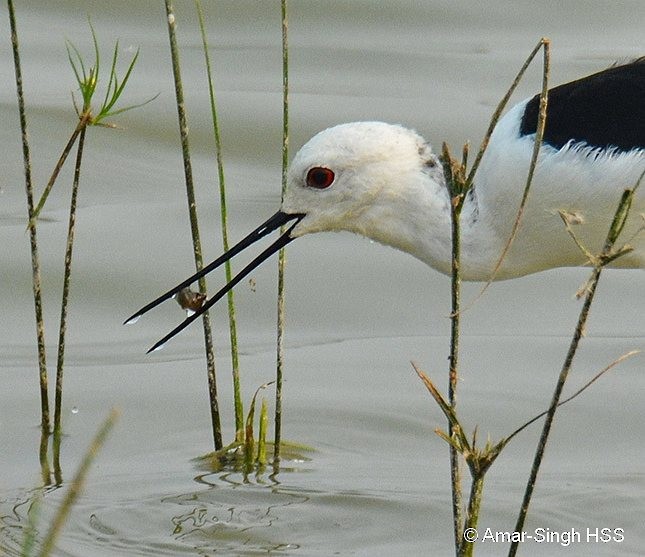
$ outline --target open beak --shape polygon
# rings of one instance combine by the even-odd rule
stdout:
[[[291,233],[295,226],[304,218],[305,214],[289,214],[279,211],[225,253],[202,269],[179,284],[143,307],[126,320],[123,324],[131,324],[136,322],[141,316],[166,300],[171,298],[185,288],[221,265],[260,239],[292,220],[296,221],[277,239],[263,251],[245,267],[227,284],[209,299],[205,300],[201,306],[196,311],[150,348],[147,353],[160,349],[172,338],[188,326],[209,309],[239,282],[264,261],[285,246],[292,240]]]

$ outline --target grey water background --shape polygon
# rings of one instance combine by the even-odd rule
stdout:
[[[449,280],[408,256],[349,234],[316,235],[294,242],[288,249],[287,322],[283,433],[287,439],[315,447],[306,460],[286,461],[277,477],[204,472],[191,459],[212,449],[201,327],[193,326],[158,353],[146,357],[146,348],[183,318],[181,310],[170,302],[128,328],[120,325],[127,315],[193,271],[164,9],[161,2],[16,2],[36,188],[41,191],[76,121],[69,94],[75,84],[65,50],[66,37],[90,56],[89,15],[105,51],[118,37],[123,60],[142,49],[125,101],[132,104],[161,93],[153,103],[113,119],[120,129],[90,129],[82,171],[69,319],[64,397],[63,477],[69,480],[99,423],[115,405],[123,416],[99,456],[61,538],[56,555],[450,555],[452,546],[447,446],[432,431],[445,421],[408,363],[414,359],[440,386],[447,382]],[[492,111],[531,48],[544,34],[553,40],[552,83],[561,83],[601,69],[615,61],[643,54],[643,2],[569,2],[336,1],[290,3],[291,153],[318,130],[343,121],[378,119],[413,126],[438,148],[445,139],[457,150],[466,139],[478,145]],[[525,529],[582,532],[582,541],[571,545],[525,542],[524,555],[641,555],[645,534],[642,512],[645,495],[644,356],[637,355],[610,372],[583,395],[559,411]],[[459,409],[467,425],[496,440],[546,408],[580,308],[573,295],[589,274],[584,269],[561,269],[494,285],[464,314]],[[0,186],[0,554],[19,555],[28,505],[40,483],[37,365],[23,173],[7,15],[3,6],[0,105],[2,146]],[[224,145],[232,240],[240,237],[277,210],[280,186],[281,89],[279,2],[205,2]],[[611,271],[603,276],[585,338],[566,391],[570,393],[622,353],[643,347],[643,272]],[[192,2],[177,2],[178,29],[205,256],[212,259],[221,252],[214,161],[203,60]],[[244,401],[274,375],[276,262],[269,262],[236,288]],[[480,529],[512,531],[539,431],[535,425],[513,441],[488,474]],[[63,174],[38,225],[52,390],[71,166]],[[226,313],[223,306],[214,310],[219,388],[227,441],[233,433]],[[587,528],[623,528],[623,542],[585,542]],[[43,523],[53,515],[65,491],[50,490],[40,506]],[[540,89],[538,64],[526,75],[515,102]],[[481,543],[479,555],[505,555],[506,544]],[[465,300],[473,300],[480,286],[465,285]],[[221,273],[209,279],[211,290],[224,279]]]

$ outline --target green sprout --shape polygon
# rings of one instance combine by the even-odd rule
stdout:
[[[75,75],[83,100],[82,110],[79,110],[74,99],[75,107],[80,120],[85,114],[89,115],[88,125],[100,125],[114,128],[113,124],[103,123],[104,119],[144,105],[155,99],[158,94],[142,103],[131,105],[117,109],[113,108],[121,96],[139,56],[139,48],[134,54],[121,81],[119,79],[116,69],[118,59],[119,41],[115,43],[109,77],[105,97],[98,112],[92,113],[91,103],[97,88],[100,65],[100,55],[96,35],[93,28],[90,24],[94,48],[95,60],[94,65],[86,69],[82,56],[73,43],[66,41],[66,45],[69,61]]]
[[[72,133],[35,208],[30,223],[30,227],[35,223],[68,156],[82,131],[89,126],[116,127],[115,125],[105,122],[106,118],[118,115],[126,111],[146,105],[156,98],[158,94],[141,103],[115,108],[128,82],[139,55],[139,48],[135,53],[129,63],[122,79],[117,75],[117,68],[119,45],[118,39],[114,47],[105,96],[99,108],[95,110],[91,106],[100,81],[100,53],[97,38],[93,27],[90,22],[90,27],[94,50],[94,63],[89,67],[77,47],[70,41],[66,41],[66,47],[69,61],[75,76],[82,99],[82,105],[80,109],[72,92],[72,97],[75,109],[79,120],[76,127]]]

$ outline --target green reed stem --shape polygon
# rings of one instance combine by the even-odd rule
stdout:
[[[268,407],[265,397],[262,401],[260,413],[258,433],[258,447],[256,461],[259,466],[265,466],[267,463],[267,453],[266,440],[268,421]]]
[[[483,492],[485,472],[483,472],[479,475],[473,476],[472,480],[466,519],[464,531],[477,528],[478,521],[481,503],[483,496]],[[475,542],[468,541],[464,539],[461,543],[461,554],[465,557],[473,557]]]
[[[208,83],[215,150],[218,173],[220,204],[220,216],[223,251],[229,251],[226,193],[221,137],[219,127],[209,52],[202,9],[200,0],[195,0],[198,16],[206,67]],[[229,323],[229,335],[231,347],[231,354],[234,398],[236,442],[242,442],[244,438],[244,413],[241,393],[239,360],[234,295],[234,290],[230,289],[227,294]],[[226,261],[224,266],[227,284],[232,280],[232,270],[230,261]]]
[[[66,494],[48,529],[42,544],[39,557],[45,557],[51,554],[55,547],[55,543],[70,512],[74,504],[78,498],[84,485],[87,474],[98,452],[103,446],[108,434],[113,427],[120,413],[114,408],[99,429],[88,448],[82,461],[74,477],[70,483]]]
[[[64,265],[64,273],[59,332],[57,360],[57,366],[55,398],[54,432],[60,433],[61,429],[62,403],[64,358],[67,317],[71,272],[76,217],[77,199],[85,135],[87,124],[81,129],[78,139],[77,152],[71,196],[67,238]]]
[[[171,0],[165,0],[165,4],[167,20],[175,90],[185,178],[187,198],[195,264],[197,270],[201,270],[203,266],[203,261],[196,207],[196,201],[193,183],[188,134],[188,130],[180,68],[180,63],[176,35],[176,28],[174,11]],[[211,326],[208,311],[202,315],[206,357],[214,447],[216,451],[223,447],[217,391],[215,360]],[[202,293],[206,293],[206,281],[202,276],[199,280],[199,288]]]
[[[274,429],[274,465],[279,464],[281,447],[282,403],[282,396],[284,349],[285,307],[285,290],[284,278],[286,263],[286,253],[284,248],[279,251],[278,258],[278,284],[277,317],[276,368],[276,393]],[[283,201],[287,185],[289,129],[289,114],[288,110],[289,98],[288,65],[288,31],[287,0],[281,0],[282,34],[282,57],[283,111],[282,154],[282,176],[281,199]],[[281,234],[284,233],[284,225],[281,229]]]
[[[42,308],[41,279],[36,226],[30,226],[29,229],[32,271],[32,285],[36,323],[36,332],[38,356],[40,394],[41,404],[41,426],[44,432],[50,432],[50,415],[48,393],[48,382],[46,360],[45,331]],[[17,28],[13,0],[8,0],[8,8],[11,32],[11,36],[20,124],[21,128],[25,181],[28,215],[30,223],[34,214],[34,201],[31,171],[30,152],[22,79]]]

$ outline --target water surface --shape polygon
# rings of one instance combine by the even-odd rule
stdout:
[[[199,328],[193,326],[160,352],[147,357],[144,350],[183,317],[177,306],[168,303],[131,327],[120,326],[124,317],[189,274],[193,267],[163,8],[150,2],[21,2],[17,7],[36,187],[42,188],[76,120],[69,97],[74,83],[65,52],[65,37],[89,53],[88,13],[103,45],[119,37],[123,58],[142,49],[126,102],[139,102],[160,92],[154,103],[115,119],[120,129],[90,129],[82,172],[66,358],[62,472],[69,481],[91,437],[111,407],[118,406],[123,415],[90,474],[87,487],[64,530],[56,555],[248,555],[264,553],[304,555],[450,555],[451,545],[447,448],[432,430],[445,422],[408,363],[414,359],[441,385],[445,383],[448,347],[449,280],[408,256],[348,234],[307,237],[289,246],[283,434],[289,439],[316,448],[304,458],[285,461],[278,476],[206,471],[192,459],[211,450],[205,366]],[[344,121],[378,119],[414,126],[438,148],[444,139],[454,146],[481,138],[491,111],[530,50],[543,34],[553,39],[552,81],[561,82],[602,69],[615,60],[641,55],[645,16],[639,0],[619,4],[491,2],[480,8],[465,2],[338,2],[291,2],[291,144],[294,149],[319,129]],[[559,412],[526,529],[624,528],[623,543],[530,544],[522,549],[526,555],[640,555],[645,535],[641,517],[645,486],[643,417],[643,356],[635,356]],[[581,305],[573,296],[588,272],[568,268],[495,285],[465,315],[460,410],[467,426],[497,439],[546,408]],[[0,242],[3,246],[0,336],[0,549],[17,556],[34,490],[43,484],[39,462],[39,406],[29,254],[18,125],[12,77],[0,91],[1,170]],[[240,237],[274,212],[279,202],[281,111],[280,20],[277,2],[209,2],[207,12],[224,145],[232,239]],[[613,271],[603,276],[588,330],[567,390],[571,392],[616,357],[643,344],[643,278],[641,272]],[[191,2],[177,3],[182,64],[206,257],[215,257],[221,251],[203,61]],[[237,289],[244,400],[274,375],[275,263],[268,263]],[[539,431],[535,426],[514,440],[488,475],[481,526],[506,531],[513,526]],[[53,376],[70,173],[68,168],[51,197],[39,228],[50,372]],[[214,310],[218,373],[226,440],[232,439],[230,373],[225,307]],[[48,490],[40,510],[43,523],[55,512],[65,489]],[[539,89],[539,69],[533,70],[521,86],[516,101]],[[4,76],[14,76],[7,39],[0,60]],[[505,546],[480,544],[479,555],[504,555]],[[467,284],[464,297],[472,300],[479,287]]]

